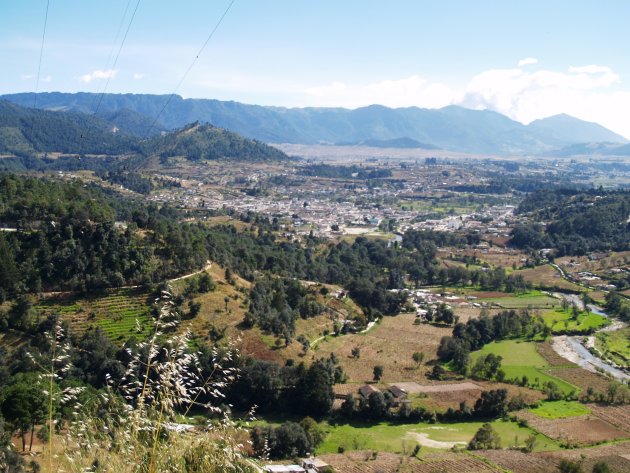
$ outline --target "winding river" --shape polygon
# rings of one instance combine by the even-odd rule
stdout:
[[[594,355],[586,348],[582,342],[586,337],[584,336],[571,336],[564,335],[553,337],[552,346],[557,353],[585,369],[595,372],[599,369],[604,371],[619,381],[630,381],[630,374],[606,362],[600,358]],[[563,297],[571,303],[582,304],[577,295],[557,293],[554,296]],[[597,331],[599,332],[617,330],[626,326],[621,322],[616,321],[612,324]],[[592,312],[607,317],[609,316],[599,307],[589,304],[588,309]]]

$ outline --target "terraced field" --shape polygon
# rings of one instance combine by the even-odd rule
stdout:
[[[103,293],[100,297],[82,298],[63,297],[50,298],[39,301],[35,308],[40,316],[46,316],[50,314],[57,314],[70,324],[70,328],[73,332],[81,333],[91,327],[100,326],[115,342],[121,342],[133,335],[141,337],[149,332],[152,326],[152,318],[150,314],[150,303],[147,293],[136,289],[121,289]],[[139,325],[140,331],[136,330]]]

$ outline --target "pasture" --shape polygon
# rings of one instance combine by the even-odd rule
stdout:
[[[389,422],[370,423],[362,422],[347,423],[327,426],[328,435],[318,449],[318,454],[331,453],[336,453],[341,446],[345,451],[356,450],[373,450],[397,453],[403,453],[418,444],[431,448],[450,448],[457,445],[464,446],[469,442],[484,422],[477,422],[439,423],[435,424],[417,423],[408,424]],[[526,427],[521,427],[515,422],[498,420],[491,423],[501,438],[503,447],[523,446],[526,439],[531,435],[537,436],[537,450],[553,450],[558,448],[557,443],[552,440],[541,435]]]
[[[472,353],[472,362],[474,363],[479,356],[491,353],[502,357],[502,368],[506,374],[506,379],[511,379],[522,380],[524,376],[528,378],[528,386],[541,389],[544,383],[551,381],[554,382],[563,393],[567,394],[579,389],[575,386],[552,375],[548,371],[549,365],[545,359],[540,355],[536,349],[536,342],[525,341],[521,340],[506,340],[499,342],[493,342],[484,346],[481,350]]]
[[[591,410],[583,404],[576,401],[572,401],[558,400],[560,401],[544,402],[538,407],[529,410],[531,412],[540,417],[551,419],[574,417],[583,415],[590,414]]]
[[[609,324],[609,320],[605,317],[591,312],[581,312],[574,317],[571,309],[556,308],[550,311],[545,311],[542,315],[544,321],[551,329],[553,333],[565,332],[565,331],[589,333]]]

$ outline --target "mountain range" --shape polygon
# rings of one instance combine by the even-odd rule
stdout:
[[[350,110],[342,108],[287,108],[244,104],[236,102],[207,99],[185,99],[179,96],[139,94],[115,94],[63,93],[54,92],[37,94],[37,107],[49,110],[93,113],[99,102],[98,117],[115,125],[126,132],[141,137],[179,128],[197,121],[236,132],[246,137],[270,143],[323,144],[359,144],[398,147],[413,147],[482,154],[507,155],[555,155],[576,146],[588,152],[588,143],[615,143],[606,147],[607,152],[614,154],[616,146],[628,144],[628,140],[596,123],[588,122],[566,115],[559,115],[535,121],[527,126],[491,110],[472,110],[453,105],[438,109],[427,109],[412,107],[395,109],[377,105]],[[35,99],[33,92],[0,96],[4,100],[28,107],[33,106]]]

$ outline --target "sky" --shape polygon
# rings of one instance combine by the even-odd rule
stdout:
[[[630,139],[630,27],[630,2],[623,0],[468,1],[388,0],[236,0],[200,55],[200,49],[232,0],[110,0],[106,1],[52,0],[5,0],[0,3],[0,94],[40,91],[178,94],[188,98],[208,98],[287,107],[318,106],[355,108],[376,103],[392,107],[437,108],[454,104],[476,109],[491,109],[524,123],[561,113],[596,122]],[[44,28],[47,4],[49,17]]]

